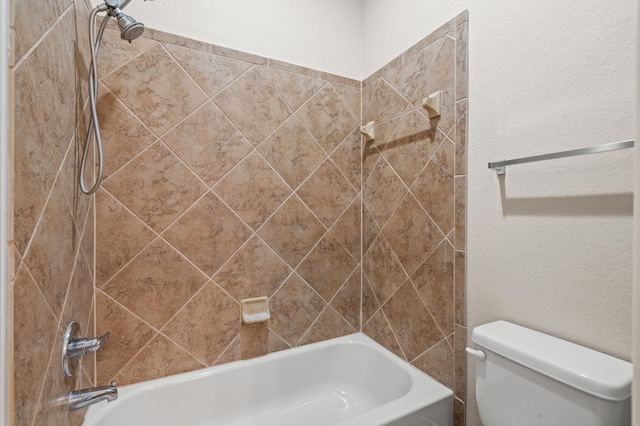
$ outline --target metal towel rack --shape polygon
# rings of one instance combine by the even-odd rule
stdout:
[[[628,140],[626,141],[616,142],[579,149],[534,156],[488,163],[489,169],[493,169],[497,175],[504,175],[506,172],[506,166],[546,160],[576,156],[620,150],[634,147],[635,141],[633,140]]]

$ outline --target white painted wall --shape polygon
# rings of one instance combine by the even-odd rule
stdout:
[[[401,0],[363,0],[363,31],[364,47],[362,55],[363,67],[363,80],[427,35],[469,7],[469,0]]]
[[[485,168],[488,161],[564,150],[635,138],[636,131],[635,70],[636,2],[632,0],[580,1],[529,0],[517,2],[494,0],[472,0],[470,6],[470,91],[468,219],[468,324],[470,328],[495,319],[510,320],[630,360],[632,328],[632,227],[633,153],[629,151],[509,167],[503,187],[506,199],[501,199],[501,184],[496,175]],[[474,370],[470,368],[468,426],[479,425],[473,405]]]
[[[633,154],[629,151],[510,167],[504,182],[505,198],[501,200],[501,184],[496,175],[485,168],[488,161],[564,150],[635,138],[636,113],[635,92],[635,68],[636,6],[634,0],[600,0],[576,1],[532,0],[508,3],[498,0],[472,1],[470,47],[469,246],[469,313],[471,326],[502,317],[540,328],[629,360],[631,348],[631,302]]]
[[[149,27],[222,46],[360,80],[362,72],[362,0],[331,0],[311,1],[289,0],[244,0],[240,1],[222,0],[183,0],[170,2],[165,0],[146,1],[134,0],[125,8],[125,13],[129,14]],[[92,0],[95,6],[100,0]]]

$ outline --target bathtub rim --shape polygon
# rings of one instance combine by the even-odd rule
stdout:
[[[366,347],[381,354],[390,362],[408,374],[411,382],[409,389],[404,395],[383,404],[367,412],[335,424],[332,426],[370,426],[386,424],[401,419],[427,407],[434,405],[447,399],[453,400],[453,391],[433,378],[398,356],[365,334],[358,332],[352,334],[275,352],[259,357],[247,360],[239,360],[223,364],[123,386],[118,389],[121,398],[131,398],[155,388],[166,387],[176,383],[182,382],[242,368],[249,365],[257,365],[308,353],[327,347],[345,345],[357,345]],[[117,409],[117,405],[101,403],[90,407],[86,413],[83,426],[96,426],[111,412]]]

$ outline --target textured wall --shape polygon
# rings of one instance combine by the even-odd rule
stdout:
[[[145,23],[148,27],[189,38],[302,66],[356,79],[361,78],[363,44],[362,29],[362,0],[331,0],[296,2],[288,0],[245,0],[241,2],[232,1],[182,0],[179,7],[171,7],[163,2],[137,0],[127,5],[126,12]],[[91,0],[96,6],[101,0]]]
[[[126,384],[240,359],[360,330],[360,137],[358,133],[361,83],[150,30],[131,45],[119,43],[116,31],[107,31],[99,62],[102,79],[100,106],[106,153],[106,179],[96,198],[97,214],[97,332],[113,332],[107,348],[98,354],[98,379]],[[268,325],[241,326],[239,300],[259,296],[269,296],[272,314]]]
[[[363,160],[363,331],[391,350],[455,391],[455,425],[464,424],[466,342],[465,289],[466,108],[467,104],[466,53],[468,26],[465,14],[461,14],[371,76],[363,84],[363,122],[378,121],[375,141],[366,145]],[[419,106],[423,98],[439,90],[443,91],[441,118],[430,121]]]
[[[94,384],[95,357],[86,356],[76,377],[64,380],[60,363],[62,334],[71,320],[78,321],[84,333],[92,334],[94,330],[93,307],[93,252],[94,244],[93,197],[81,196],[75,181],[79,146],[84,142],[83,108],[87,98],[86,85],[88,46],[86,30],[89,11],[84,1],[61,0],[49,2],[14,0],[13,5],[15,39],[12,75],[13,103],[13,126],[12,145],[13,153],[12,186],[14,277],[12,284],[13,304],[13,348],[15,426],[82,424],[83,411],[69,413],[64,400],[72,389]]]
[[[362,73],[363,77],[371,75],[401,53],[437,29],[444,23],[455,17],[465,10],[469,8],[470,0],[402,0],[401,7],[396,0],[362,0],[362,36],[363,40],[362,65]]]
[[[486,167],[487,161],[548,153],[635,138],[637,113],[635,77],[636,67],[636,1],[526,1],[515,4],[489,0],[471,3],[470,87],[469,203],[468,328],[501,318],[629,360],[631,351],[633,150],[629,150],[509,167],[506,176],[500,179]],[[473,370],[469,370],[469,424],[480,425],[471,402],[475,400]]]

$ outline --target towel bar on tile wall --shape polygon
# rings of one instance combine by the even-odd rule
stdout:
[[[488,163],[488,168],[494,170],[497,175],[504,175],[506,172],[506,166],[546,160],[576,156],[620,150],[634,147],[635,141],[633,140],[624,141],[611,143],[584,148],[541,155],[526,157],[515,159]]]

